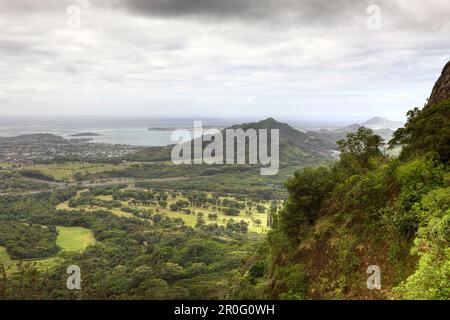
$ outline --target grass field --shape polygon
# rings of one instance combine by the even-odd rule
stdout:
[[[0,247],[0,263],[2,262],[6,262],[10,261],[10,258],[7,252],[5,247],[1,246]]]
[[[111,212],[115,215],[121,217],[127,217],[129,218],[134,217],[132,213],[122,211],[120,208],[107,209],[107,208],[96,206],[81,206],[74,208],[68,206],[69,201],[66,201],[61,203],[56,206],[56,209],[63,210],[76,210],[83,209],[87,211],[103,210],[107,210]]]
[[[210,208],[189,208],[197,214],[186,214],[180,211],[174,212],[167,208],[162,208],[159,206],[151,206],[133,205],[130,207],[142,210],[147,210],[152,209],[171,218],[182,218],[186,225],[195,226],[198,212],[203,212],[206,224],[211,224],[215,223],[225,226],[229,219],[232,219],[236,222],[242,220],[246,221],[250,232],[265,233],[271,228],[266,227],[267,213],[258,213],[255,209],[251,210],[251,216],[247,216],[244,209],[238,216],[228,216],[219,210],[213,210]],[[119,208],[114,208],[111,210],[106,208],[95,206],[80,206],[76,208],[72,208],[68,206],[69,201],[65,201],[56,206],[57,209],[66,210],[74,210],[83,209],[87,211],[102,210],[107,210],[120,217],[134,217],[134,215],[128,212],[123,211]],[[179,200],[188,200],[184,197],[177,195],[175,199],[168,199],[168,207]],[[95,198],[108,201],[113,199],[111,195],[101,195]],[[218,214],[218,220],[211,220],[208,218],[208,214],[213,212]],[[219,199],[237,200],[231,196],[222,197]],[[122,201],[122,206],[130,206],[127,201]],[[268,211],[270,204],[266,202],[264,205]],[[262,222],[259,226],[254,221],[258,219]]]
[[[29,170],[37,171],[52,177],[56,180],[61,181],[66,181],[64,180],[72,181],[74,174],[78,173],[85,174],[91,174],[106,171],[119,170],[124,169],[132,165],[136,165],[137,163],[106,164],[88,163],[76,162],[67,162],[69,163],[58,164],[32,165],[24,167],[24,169]]]
[[[250,232],[265,233],[271,228],[266,227],[267,217],[267,213],[259,213],[255,210],[251,210],[251,216],[245,215],[245,210],[241,210],[241,213],[237,216],[231,216],[225,215],[221,210],[213,210],[210,208],[189,208],[197,214],[187,214],[178,211],[174,212],[167,208],[162,208],[158,206],[146,206],[134,205],[130,207],[141,209],[158,209],[159,213],[167,216],[171,218],[182,218],[186,225],[195,226],[197,219],[197,215],[200,211],[204,214],[203,218],[207,224],[217,223],[219,225],[225,225],[231,218],[236,222],[242,220],[246,221]],[[168,199],[168,207],[179,200],[188,200],[182,196],[178,196],[174,199]],[[215,220],[210,220],[207,215],[211,213],[217,213],[219,219]],[[221,197],[219,199],[237,200],[231,196]],[[259,226],[253,221],[258,219],[262,222]],[[269,209],[269,204],[264,204],[267,210]],[[128,206],[126,202],[123,202],[124,206]]]
[[[95,239],[91,230],[85,228],[79,227],[67,227],[57,226],[58,234],[57,238],[56,243],[62,250],[67,251],[83,251],[88,246],[95,243]]]
[[[117,164],[102,164],[75,162],[69,162],[61,164],[33,165],[27,166],[26,169],[38,171],[48,176],[52,176],[55,180],[64,181],[73,181],[75,173],[88,174],[114,170],[120,170],[135,165],[139,165],[139,162],[133,162]],[[250,232],[266,233],[269,229],[266,225],[267,217],[267,213],[258,213],[254,207],[248,215],[248,208],[242,210],[238,216],[228,216],[218,209],[204,208],[188,208],[192,211],[204,213],[205,224],[216,223],[220,225],[225,225],[231,219],[238,221],[242,220],[247,221]],[[168,209],[171,204],[179,200],[188,200],[178,194],[175,199],[169,198],[167,208],[162,208],[156,205],[152,206],[131,205],[133,208],[144,211],[152,209],[157,213],[158,212],[171,218],[181,218],[188,226],[195,226],[198,216],[194,214],[186,214],[182,212],[175,212]],[[67,210],[74,210],[83,209],[87,211],[102,210],[107,210],[120,217],[134,217],[133,213],[125,212],[119,208],[109,209],[97,206],[80,206],[76,208],[71,208],[68,206],[69,200],[56,205],[56,209]],[[112,201],[112,195],[103,195],[96,197],[100,200],[107,201]],[[218,215],[218,219],[214,220],[210,220],[207,215],[214,212]],[[232,196],[227,196],[220,199],[237,200]],[[130,206],[128,201],[123,201],[122,205],[126,207]],[[271,203],[267,202],[262,204],[269,210],[270,204]],[[260,219],[260,226],[255,222]],[[208,198],[212,195],[208,193]]]
[[[0,169],[8,169],[16,166],[16,164],[12,163],[4,162],[0,162]]]
[[[207,209],[196,209],[196,214],[186,214],[182,212],[175,212],[168,209],[160,209],[160,213],[167,216],[171,218],[182,218],[186,225],[195,226],[197,219],[197,213],[200,212],[204,213],[203,217],[206,224],[212,224],[216,223],[219,225],[223,225],[225,226],[228,220],[232,219],[236,222],[243,220],[247,222],[249,231],[254,232],[261,233],[265,233],[271,229],[266,226],[267,217],[267,213],[257,213],[253,211],[251,217],[247,216],[241,211],[240,215],[236,216],[228,216],[221,212],[222,211]],[[211,220],[208,218],[208,214],[213,212],[218,214],[218,220]],[[257,219],[261,220],[261,225],[257,226],[253,221]]]
[[[73,208],[68,205],[70,201],[64,201],[66,202],[59,203],[56,207],[56,209],[63,210],[74,210],[83,209],[87,211],[103,210],[107,209],[106,208],[95,206],[80,206],[76,208]],[[110,211],[114,214],[120,217],[133,217],[132,213],[122,211],[120,208],[114,208],[111,210],[107,210]],[[109,201],[113,199],[111,195],[102,195],[95,197],[101,200]],[[76,197],[76,198],[80,196],[80,191],[78,191]]]

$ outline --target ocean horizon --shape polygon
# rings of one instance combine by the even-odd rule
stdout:
[[[88,139],[92,142],[114,144],[122,144],[140,146],[163,146],[175,143],[171,138],[172,131],[181,128],[193,128],[194,119],[116,119],[94,118],[79,118],[75,119],[65,118],[17,118],[2,118],[0,121],[0,137],[10,137],[22,135],[44,133],[57,135],[67,139]],[[203,121],[204,126],[222,128],[227,126],[233,124],[232,120],[214,119],[207,119]],[[74,136],[83,133],[90,133],[95,135],[85,136]]]
[[[88,139],[92,142],[114,144],[122,144],[138,146],[164,146],[172,144],[176,142],[171,140],[171,135],[173,130],[181,128],[192,128],[195,121],[199,121],[200,119],[174,118],[158,119],[147,118],[137,119],[127,118],[121,119],[115,118],[93,117],[80,118],[60,117],[49,118],[47,117],[4,117],[0,119],[0,137],[10,137],[22,135],[44,133],[57,135],[67,139]],[[221,129],[236,124],[246,122],[258,121],[264,119],[218,119],[210,118],[208,119],[201,119],[203,126]],[[321,125],[321,123],[309,122],[289,122],[290,125],[298,128],[299,126],[312,127]],[[95,134],[88,136],[73,136],[82,133],[90,133]]]

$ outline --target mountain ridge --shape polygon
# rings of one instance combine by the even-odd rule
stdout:
[[[280,122],[271,117],[257,122],[244,123],[231,126],[229,129],[241,129],[246,130],[252,128],[257,130],[260,129],[278,129],[280,133],[280,140],[285,140],[289,143],[305,151],[324,156],[330,156],[330,150],[335,149],[335,146],[328,141],[319,136],[311,136],[296,129],[286,123]]]
[[[334,150],[337,149],[336,143],[337,141],[345,138],[348,133],[355,132],[361,127],[366,127],[374,131],[374,133],[382,137],[385,141],[389,141],[392,137],[395,131],[403,126],[403,123],[396,121],[389,120],[385,118],[377,116],[361,123],[357,123],[344,127],[333,129],[323,129],[307,131],[306,134],[310,136],[316,135],[319,139],[327,141],[329,146],[332,145]]]

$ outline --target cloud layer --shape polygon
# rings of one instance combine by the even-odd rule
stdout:
[[[401,118],[408,108],[423,104],[443,65],[449,60],[450,1],[376,1],[381,11],[380,30],[370,30],[367,26],[369,1],[226,0],[171,0],[35,1],[0,1],[0,113],[4,116],[16,114],[80,114],[215,117],[247,117],[260,118],[269,115],[284,118],[309,118],[328,117],[353,119],[379,115]],[[79,8],[80,28],[73,28],[74,10],[67,10],[73,3]]]

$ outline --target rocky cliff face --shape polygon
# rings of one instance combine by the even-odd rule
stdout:
[[[433,105],[447,99],[450,99],[450,61],[449,61],[444,68],[441,75],[438,80],[435,84],[432,91],[431,95],[428,101],[428,105]]]

